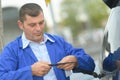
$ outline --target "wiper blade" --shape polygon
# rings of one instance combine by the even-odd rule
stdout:
[[[56,66],[60,65],[69,64],[78,63],[76,62],[66,62],[62,63],[58,63],[54,64],[49,64],[49,66]]]

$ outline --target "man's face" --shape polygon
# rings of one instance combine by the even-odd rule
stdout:
[[[25,18],[24,22],[18,21],[18,26],[19,24],[20,29],[22,29],[25,34],[26,38],[30,40],[35,42],[39,42],[43,41],[44,27],[45,23],[44,22],[44,14],[41,12],[38,16],[34,17],[32,17],[28,15],[26,15],[26,20]]]

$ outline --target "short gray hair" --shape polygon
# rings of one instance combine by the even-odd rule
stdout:
[[[42,8],[40,8],[42,7],[35,3],[28,3],[24,5],[20,8],[19,13],[19,20],[23,22],[26,18],[25,16],[28,15],[34,17],[38,16],[41,12],[43,12]]]

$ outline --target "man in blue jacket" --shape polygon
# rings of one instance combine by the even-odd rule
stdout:
[[[94,71],[95,65],[93,59],[87,54],[86,54],[82,48],[75,48],[70,44],[66,42],[63,38],[55,35],[47,34],[49,33],[44,33],[44,26],[45,24],[43,11],[41,7],[37,4],[33,3],[27,3],[21,7],[19,13],[19,17],[18,24],[20,29],[23,30],[23,34],[20,36],[15,40],[11,42],[7,45],[4,48],[0,57],[0,80],[69,80],[69,75],[66,73],[76,68],[79,68],[90,71]],[[68,62],[68,64],[59,64],[61,63],[65,63]],[[56,64],[57,62],[57,66]]]

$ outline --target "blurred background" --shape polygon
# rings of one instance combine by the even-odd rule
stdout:
[[[1,0],[2,13],[3,23],[3,46],[5,45],[17,37],[17,36],[21,34],[21,32],[18,27],[17,23],[18,17],[18,13],[19,9],[22,5],[26,3],[33,2],[39,4],[43,9],[45,15],[46,23],[46,31],[52,34],[55,34],[63,36],[69,43],[73,44],[73,46],[77,47],[84,48],[87,53],[95,60],[96,66],[95,72],[99,73],[100,72],[99,67],[100,67],[99,62],[100,54],[101,52],[102,42],[104,31],[110,10],[109,9],[104,3],[102,0],[56,0],[48,0],[49,4],[46,4],[45,0],[18,0]],[[71,80],[100,80],[89,75],[87,75],[80,73],[75,73],[71,75]]]

